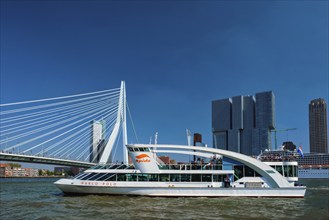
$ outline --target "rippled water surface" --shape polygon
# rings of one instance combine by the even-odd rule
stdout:
[[[4,179],[0,179],[0,195],[1,207],[0,220],[13,219],[329,219],[329,180],[303,180],[302,182],[308,186],[305,198],[293,199],[254,198],[175,198],[116,196],[98,196],[94,195],[84,196],[64,196],[59,189],[57,189],[53,183],[55,179],[16,179],[12,180]]]

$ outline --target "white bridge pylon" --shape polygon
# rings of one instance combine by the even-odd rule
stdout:
[[[128,164],[128,152],[126,148],[127,142],[127,137],[126,116],[126,95],[125,82],[121,80],[120,94],[119,99],[119,103],[116,122],[114,126],[113,130],[105,147],[99,162],[101,164],[105,164],[109,162],[111,162],[110,159],[111,153],[115,143],[118,137],[120,127],[122,128],[123,144],[123,162],[124,164]]]

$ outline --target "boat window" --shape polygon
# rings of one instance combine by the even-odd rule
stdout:
[[[104,175],[104,173],[98,173],[94,175],[89,178],[88,180],[96,180],[100,177]]]
[[[247,166],[245,166],[245,176],[248,177],[254,177],[254,170]]]
[[[293,166],[289,165],[287,167],[287,177],[293,177],[294,176],[293,173]]]
[[[135,174],[127,174],[127,180],[130,181],[137,181],[137,175]]]
[[[149,148],[144,148],[145,153],[146,152],[150,152]]]
[[[133,151],[138,152],[139,150],[139,148],[133,148]]]
[[[223,182],[223,177],[224,179],[223,175],[214,174],[213,177],[213,182]]]
[[[181,182],[190,182],[191,180],[191,175],[189,174],[181,174]]]
[[[76,176],[75,175],[75,179],[79,179],[88,174],[84,173],[81,173],[79,174]]]
[[[88,173],[87,175],[79,179],[83,180],[86,180],[91,177],[94,173]]]
[[[262,177],[259,173],[255,171],[255,177]]]
[[[169,174],[160,174],[159,177],[161,182],[168,182],[169,180]]]
[[[157,182],[159,178],[158,174],[148,174],[148,177],[149,181],[156,182]]]
[[[211,174],[202,174],[202,182],[212,182],[212,179]]]
[[[141,152],[144,152],[144,148],[139,148],[140,153]]]
[[[201,182],[201,174],[192,174],[192,182]]]
[[[121,174],[117,174],[117,181],[127,181],[127,177],[126,174],[119,173]]]
[[[220,182],[219,179],[219,175],[215,174],[213,174],[213,182]]]
[[[298,166],[294,166],[293,169],[294,167],[294,177],[298,177]]]
[[[282,166],[276,166],[276,170],[282,175],[283,175],[282,168]]]
[[[127,148],[129,149],[129,151],[133,152],[134,151],[132,147]]]
[[[116,181],[116,174],[110,173],[112,174],[108,175],[110,176],[103,180],[106,181]]]
[[[237,180],[243,177],[243,173],[244,167],[243,165],[235,165],[234,168],[234,176],[235,180]]]
[[[147,181],[148,181],[148,175],[146,174],[138,174],[138,181],[144,181],[142,182]]]
[[[284,176],[286,177],[290,176],[288,174],[288,166],[286,165],[284,165]]]
[[[173,182],[180,182],[180,175],[178,174],[170,174],[170,181]]]
[[[114,174],[112,173],[104,173],[106,174],[102,173],[104,174],[97,179],[99,181],[103,181],[107,179],[112,175]]]

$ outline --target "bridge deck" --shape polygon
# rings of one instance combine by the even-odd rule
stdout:
[[[0,153],[0,161],[13,161],[18,162],[37,163],[44,164],[57,165],[74,166],[79,167],[83,167],[87,168],[97,165],[94,163],[80,161],[68,160],[55,158],[43,157],[28,155],[14,154],[4,153]]]

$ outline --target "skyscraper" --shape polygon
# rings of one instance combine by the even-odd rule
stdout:
[[[255,155],[259,154],[263,150],[272,148],[271,143],[271,132],[275,127],[275,100],[273,92],[263,92],[256,94],[255,117],[255,125],[253,137],[252,150],[252,154]]]
[[[104,133],[106,128],[105,127],[105,121],[101,120],[102,121],[92,121],[91,124],[91,134],[90,143],[91,141],[90,148],[90,162],[93,162],[98,163],[99,161],[105,146]]]
[[[217,100],[212,102],[212,120],[213,142],[214,147],[216,148],[233,151],[249,155],[257,155],[263,150],[271,148],[271,130],[275,128],[275,100],[273,91],[258,93],[254,96],[234,96],[236,97]]]
[[[327,109],[325,100],[321,98],[317,99],[315,99],[310,101],[309,108],[309,126],[310,148],[310,152],[319,153],[328,153],[328,147],[327,126]]]

